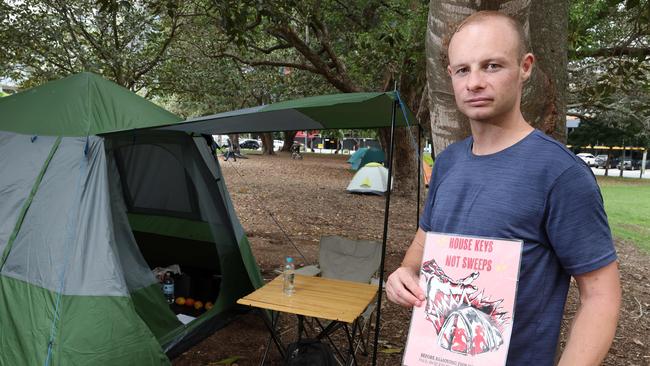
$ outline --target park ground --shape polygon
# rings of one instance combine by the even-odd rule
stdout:
[[[292,160],[285,152],[275,156],[248,155],[249,159],[239,159],[235,162],[222,162],[222,169],[239,218],[251,242],[254,253],[266,281],[272,279],[287,255],[301,258],[289,241],[296,244],[307,260],[297,259],[299,263],[316,263],[319,238],[323,235],[339,235],[355,239],[373,239],[381,242],[385,202],[383,197],[348,194],[345,189],[353,175],[345,161],[348,156],[307,154],[303,160]],[[617,334],[604,365],[650,365],[650,232],[650,182],[646,180],[607,178],[598,177],[619,256],[623,290],[623,304]],[[258,365],[268,338],[268,332],[254,311],[240,317],[174,360],[173,366],[224,365],[237,358],[236,365]],[[386,263],[386,274],[397,268],[416,229],[416,201],[414,197],[392,195]],[[399,365],[410,318],[410,311],[383,300],[380,343],[378,365]],[[578,303],[577,291],[573,283],[565,311],[560,347],[566,340],[566,331],[575,313]],[[270,365],[281,365],[281,359],[273,347],[269,353]],[[370,359],[360,357],[360,365],[370,365]],[[292,326],[287,323],[282,329],[291,332]]]

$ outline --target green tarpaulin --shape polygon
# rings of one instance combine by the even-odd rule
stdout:
[[[228,134],[232,133],[338,129],[365,129],[391,126],[392,107],[397,95],[393,92],[373,93],[348,93],[310,97],[272,104],[189,119],[164,129],[207,134]],[[399,108],[396,115],[396,126],[406,126],[407,122],[402,112]],[[412,124],[415,119],[411,111],[407,109],[408,123]]]

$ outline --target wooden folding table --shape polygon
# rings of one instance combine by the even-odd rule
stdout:
[[[357,320],[377,294],[378,287],[374,285],[326,278],[295,275],[295,293],[289,296],[283,293],[283,276],[280,275],[262,287],[237,301],[238,304],[250,306],[262,309],[299,315],[299,325],[298,334],[302,333],[302,317],[306,316],[330,320],[344,325],[348,334],[349,352],[348,359],[356,360],[354,356],[354,337],[356,333]],[[284,357],[284,348],[275,328],[276,322],[270,321],[263,315],[272,337]],[[351,333],[347,331],[347,324],[352,324],[353,328]]]

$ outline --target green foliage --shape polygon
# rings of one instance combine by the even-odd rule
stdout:
[[[424,36],[428,1],[391,0],[387,1],[367,0],[351,2],[310,0],[297,2],[289,0],[273,1],[244,0],[240,1],[229,0],[216,2],[199,0],[193,3],[192,16],[184,19],[179,35],[162,67],[149,79],[150,93],[158,96],[162,103],[176,113],[186,116],[205,114],[269,103],[306,96],[344,91],[393,89],[389,80],[399,79],[404,83],[424,83]],[[334,137],[339,132],[326,132]]]
[[[91,71],[102,75],[126,87],[137,90],[143,86],[142,77],[156,68],[165,56],[168,47],[174,37],[178,24],[178,5],[172,0],[162,3],[157,2],[101,0],[97,2],[88,0],[60,1],[46,1],[26,0],[11,2],[3,2],[0,12],[0,54],[2,58],[0,73],[22,83],[24,87],[83,71]]]
[[[609,177],[598,177],[599,183],[603,197],[606,211],[611,229],[615,238],[621,239],[632,242],[647,251],[650,251],[650,225],[647,218],[650,217],[650,182],[646,179],[615,178]]]
[[[239,1],[229,0],[207,8],[214,27],[221,33],[227,36],[221,46],[222,54],[253,65],[262,64],[291,64],[295,67],[320,75],[341,91],[364,90],[383,90],[387,75],[396,75],[407,72],[413,72],[417,64],[423,72],[424,35],[426,28],[427,2],[399,0],[380,1],[376,0],[361,0],[352,2],[309,0],[296,2],[292,0],[270,1],[259,1],[255,0]]]
[[[605,112],[592,119],[588,119],[581,121],[580,127],[576,129],[568,135],[568,144],[577,146],[598,145],[616,146],[624,144],[628,146],[646,147],[650,147],[650,139],[644,125],[634,118],[623,116],[617,113],[609,112]]]
[[[571,5],[569,23],[569,73],[568,98],[569,114],[576,114],[584,120],[598,119],[602,121],[588,122],[594,126],[605,126],[617,135],[619,130],[628,135],[639,133],[641,139],[647,141],[650,136],[650,108],[647,101],[650,96],[650,0],[572,0]]]

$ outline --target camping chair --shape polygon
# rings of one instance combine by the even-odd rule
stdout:
[[[307,266],[296,270],[297,274],[312,276],[319,274],[323,277],[365,283],[378,283],[377,274],[381,259],[381,243],[365,240],[352,240],[337,236],[325,236],[321,238],[319,252],[319,264]],[[368,338],[370,334],[369,327],[376,305],[373,301],[363,313],[358,327],[360,343],[363,348],[364,355],[367,355],[367,348]],[[368,330],[364,340],[364,333],[367,327]]]

